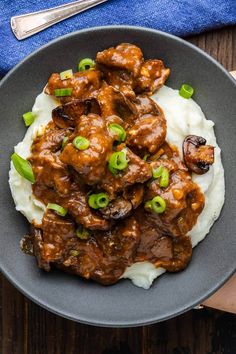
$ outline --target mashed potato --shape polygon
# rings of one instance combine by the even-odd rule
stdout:
[[[207,173],[203,175],[197,175],[193,174],[193,179],[200,187],[205,196],[205,206],[198,219],[197,223],[189,233],[194,247],[206,236],[214,222],[218,218],[224,202],[225,185],[224,184],[224,170],[221,162],[220,149],[217,145],[213,127],[214,123],[206,119],[200,107],[191,99],[185,99],[180,96],[177,90],[174,90],[164,85],[157,93],[151,96],[163,110],[167,121],[167,142],[177,146],[182,154],[182,143],[186,135],[192,134],[202,136],[207,140],[207,144],[215,146],[215,161],[213,165]],[[45,209],[44,205],[33,197],[32,193],[31,184],[17,173],[12,163],[9,175],[9,182],[12,194],[17,210],[24,214],[30,223],[34,220],[36,223],[40,224]],[[34,122],[29,128],[23,140],[15,148],[15,152],[24,158],[29,157],[32,143],[37,134],[42,134],[44,127],[51,119],[51,111],[59,104],[56,100],[42,92],[36,99],[33,110],[37,117]],[[157,268],[149,262],[138,262],[127,268],[122,278],[129,278],[137,286],[147,289],[150,287],[155,278],[166,271],[162,268]]]

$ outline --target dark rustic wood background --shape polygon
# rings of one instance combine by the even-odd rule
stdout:
[[[190,311],[178,317],[155,325],[137,328],[118,329],[94,327],[80,324],[64,319],[41,308],[26,298],[20,293],[2,276],[0,280],[0,308],[1,314],[0,337],[0,349],[2,354],[236,354],[236,315],[208,309]],[[205,34],[198,35],[187,39],[204,50],[217,60],[228,70],[236,70],[236,27],[229,27],[224,29],[212,31]]]

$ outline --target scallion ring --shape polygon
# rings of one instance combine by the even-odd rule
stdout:
[[[186,99],[187,99],[191,98],[194,92],[194,91],[193,87],[187,84],[183,84],[180,89],[179,91],[179,95]]]
[[[117,175],[119,171],[111,166],[112,165],[108,165],[108,167],[111,173],[115,176]]]
[[[81,60],[78,65],[78,71],[83,71],[91,69],[95,67],[95,61],[90,58],[85,58]]]
[[[81,225],[79,225],[76,231],[76,235],[78,238],[83,240],[88,239],[89,235],[89,231],[86,229]]]
[[[22,115],[24,116],[22,116],[26,127],[30,126],[34,121],[35,119],[35,114],[32,112],[27,112]]]
[[[53,203],[48,203],[47,208],[53,210],[60,216],[65,216],[67,213],[67,209],[57,204]]]
[[[69,137],[65,136],[62,141],[62,145],[61,146],[62,150],[63,150],[68,142],[68,138]]]
[[[28,180],[32,183],[35,183],[35,179],[31,164],[30,163],[29,161],[24,159],[16,153],[13,153],[11,157],[11,159],[16,170],[21,176]]]
[[[60,77],[62,81],[63,80],[69,79],[73,76],[73,72],[70,68],[69,70],[64,71],[60,73]]]
[[[145,205],[145,209],[150,209],[154,212],[158,214],[159,214],[163,213],[166,209],[166,204],[165,200],[161,197],[160,196],[156,196],[151,200],[146,202]]]
[[[163,168],[163,169],[160,179],[160,187],[164,188],[168,187],[169,183],[169,170],[167,168]]]
[[[117,136],[117,141],[120,142],[124,142],[126,138],[126,133],[124,129],[121,125],[113,123],[111,124],[109,124],[109,129],[113,134]]]
[[[151,154],[145,154],[143,158],[144,161],[148,161],[147,160],[150,155]]]
[[[54,92],[54,96],[58,97],[71,96],[72,92],[73,89],[71,88],[62,88],[60,89],[55,89]]]
[[[160,177],[161,177],[163,170],[163,166],[161,165],[157,168],[153,168],[152,171],[152,175],[154,179],[156,179]]]
[[[74,147],[78,149],[79,150],[86,150],[90,145],[90,144],[89,140],[84,137],[80,136],[78,136],[74,138],[73,143]]]
[[[124,170],[128,165],[128,160],[126,158],[126,153],[123,149],[122,151],[116,152],[114,152],[111,156],[109,160],[109,169],[122,170]]]
[[[90,207],[94,209],[105,208],[109,203],[109,198],[107,194],[105,193],[99,193],[97,194],[91,194],[88,199],[88,203]]]

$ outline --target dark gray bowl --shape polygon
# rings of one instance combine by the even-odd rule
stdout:
[[[4,274],[26,296],[51,311],[68,318],[85,323],[108,326],[135,326],[149,324],[170,318],[190,309],[207,297],[223,284],[236,268],[236,240],[235,233],[236,207],[236,166],[235,162],[236,150],[235,138],[236,134],[236,84],[230,76],[216,61],[194,46],[176,37],[150,29],[124,26],[94,28],[76,32],[58,39],[38,50],[13,69],[2,81],[0,87],[1,103],[0,107],[1,179],[0,194],[1,202],[0,225],[0,265]],[[167,66],[171,68],[171,77],[168,81],[168,85],[178,89],[183,82],[189,82],[196,90],[195,99],[201,106],[207,117],[215,122],[218,142],[222,149],[226,180],[226,202],[221,215],[208,236],[194,251],[191,263],[185,271],[175,274],[165,274],[156,281],[149,291],[135,287],[130,281],[124,280],[113,286],[106,287],[57,271],[47,274],[37,268],[35,259],[22,253],[19,246],[20,238],[28,231],[28,225],[23,216],[15,211],[8,184],[9,159],[14,147],[24,136],[25,130],[21,117],[24,112],[30,110],[36,96],[43,88],[51,72],[58,72],[71,67],[75,68],[79,58],[95,56],[96,52],[122,42],[130,42],[139,45],[147,58],[162,58]]]

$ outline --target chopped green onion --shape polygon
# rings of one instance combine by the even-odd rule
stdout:
[[[109,165],[108,165],[110,170],[114,169],[117,170],[124,170],[128,165],[128,161],[126,158],[126,153],[123,149],[122,151],[116,152],[112,154],[109,160]]]
[[[88,203],[90,207],[94,209],[105,208],[109,203],[109,198],[107,194],[105,193],[99,193],[97,194],[92,194],[89,196]]]
[[[90,145],[90,144],[89,140],[84,137],[80,136],[78,136],[74,138],[73,143],[74,147],[78,149],[79,150],[86,150]]]
[[[62,146],[61,144],[62,149],[62,151],[68,142],[68,137],[64,137],[62,141]]]
[[[26,126],[28,127],[29,126],[33,123],[35,119],[35,114],[34,116],[33,112],[27,112],[22,115],[24,116],[22,116]]]
[[[86,229],[81,225],[77,228],[76,232],[76,236],[80,239],[88,239],[89,235],[89,231]]]
[[[94,209],[99,209],[99,208],[96,203],[96,201],[97,195],[95,194],[91,194],[89,197],[88,202],[89,206]]]
[[[72,92],[73,89],[71,88],[63,88],[61,89],[55,89],[54,91],[54,95],[57,97],[71,96]]]
[[[147,161],[147,158],[151,155],[149,154],[145,154],[143,158],[144,161]]]
[[[183,84],[180,89],[179,91],[179,95],[187,99],[191,98],[194,92],[193,86],[192,88],[191,86],[187,84]]]
[[[161,197],[159,196],[157,196],[153,198],[151,202],[152,208],[152,210],[156,213],[163,213],[166,209],[166,204],[165,200]]]
[[[117,175],[119,171],[111,166],[112,165],[108,165],[108,167],[110,171],[113,175]]]
[[[58,215],[63,216],[65,216],[67,213],[67,209],[62,207],[62,206],[59,205],[54,203],[48,203],[47,208],[55,211]]]
[[[155,169],[154,167],[152,170],[152,174],[154,179],[159,178],[160,178],[160,183],[159,181],[160,187],[164,188],[168,186],[169,184],[169,173],[168,169],[164,167],[162,165]]]
[[[152,175],[154,179],[161,177],[163,171],[163,167],[162,165],[157,168],[153,168],[152,171]]]
[[[145,209],[152,209],[151,200],[150,200],[146,202],[145,205]]]
[[[95,67],[95,61],[90,58],[85,58],[81,60],[78,65],[78,71],[83,71],[88,70]]]
[[[30,162],[24,159],[16,153],[13,153],[11,157],[11,159],[16,170],[21,176],[28,180],[32,183],[35,183],[35,179],[31,164],[30,163]]]
[[[76,257],[79,255],[79,251],[75,250],[70,250],[70,255]]]
[[[166,204],[165,200],[161,197],[160,196],[156,196],[151,200],[146,202],[145,205],[145,209],[150,209],[156,213],[160,214],[164,212],[166,209]]]
[[[118,124],[112,123],[113,124],[109,124],[109,130],[114,134],[117,136],[117,141],[121,142],[125,141],[126,137],[126,133],[123,127]]]
[[[163,168],[162,175],[161,173],[160,183],[159,183],[162,188],[168,187],[169,183],[169,172],[167,168]]]
[[[69,70],[64,71],[60,73],[60,77],[62,81],[63,80],[71,78],[73,76],[73,72],[70,68]]]

